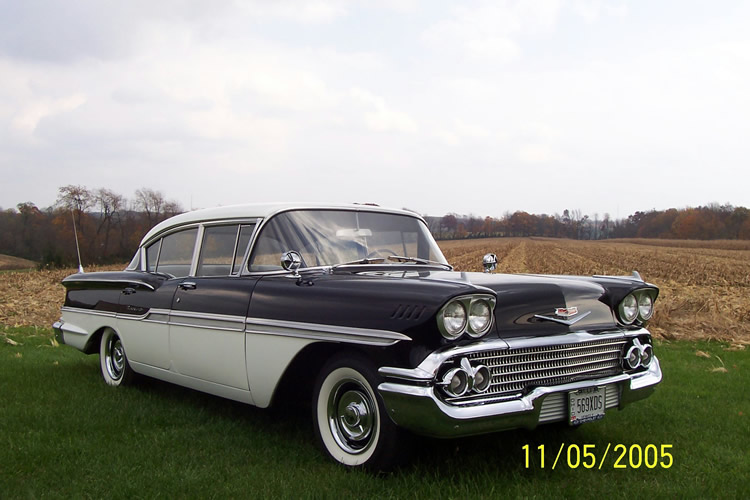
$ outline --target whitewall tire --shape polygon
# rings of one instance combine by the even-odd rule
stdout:
[[[131,383],[135,376],[128,362],[124,347],[119,337],[115,331],[108,327],[102,334],[100,342],[100,362],[101,372],[104,380],[108,385],[115,386],[125,385]]]
[[[386,414],[382,400],[376,393],[377,375],[371,364],[365,360],[355,356],[340,356],[329,361],[318,376],[313,393],[313,417],[316,436],[319,444],[330,457],[344,466],[355,468],[366,468],[372,470],[387,470],[396,464],[396,458],[404,455],[399,448],[398,438],[400,431]]]

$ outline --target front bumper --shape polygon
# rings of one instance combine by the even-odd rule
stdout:
[[[427,381],[426,369],[404,370],[383,367],[379,372],[389,379],[378,386],[389,416],[398,425],[418,434],[441,438],[461,437],[518,428],[532,429],[540,424],[568,420],[568,394],[572,391],[593,387],[606,387],[606,411],[610,411],[649,396],[663,377],[658,359],[654,357],[648,369],[637,373],[624,373],[606,377],[551,386],[537,387],[527,394],[502,401],[462,406],[450,405],[438,398],[434,383]]]

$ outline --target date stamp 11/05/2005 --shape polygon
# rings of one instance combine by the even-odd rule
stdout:
[[[648,444],[644,446],[637,444],[628,445],[620,444],[608,444],[605,449],[592,444],[568,444],[562,443],[558,449],[554,450],[555,456],[554,460],[551,464],[551,469],[562,466],[566,466],[571,469],[582,467],[588,469],[600,469],[610,466],[614,469],[638,469],[642,468],[653,469],[657,468],[668,469],[672,467],[674,463],[671,444]],[[525,457],[525,468],[538,467],[542,469],[549,468],[550,464],[547,455],[548,450],[545,445],[540,445],[533,449],[527,444],[522,447]]]

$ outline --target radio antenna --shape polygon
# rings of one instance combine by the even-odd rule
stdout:
[[[79,267],[78,265],[78,272],[80,273],[84,273],[84,270],[82,266],[81,259],[79,244],[77,233],[76,224],[73,210],[71,208],[71,214],[73,221],[74,233],[75,237],[76,247]]]

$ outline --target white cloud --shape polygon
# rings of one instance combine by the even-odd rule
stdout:
[[[393,109],[387,106],[384,98],[373,94],[369,91],[358,88],[353,88],[350,93],[351,97],[360,104],[363,110],[364,122],[370,130],[378,132],[389,132],[412,133],[417,132],[418,128],[417,123],[405,112]]]
[[[82,94],[74,94],[62,98],[54,99],[47,97],[33,100],[20,109],[18,113],[12,118],[11,124],[14,129],[27,135],[32,135],[36,129],[40,121],[44,118],[67,112],[74,110],[83,105],[86,101],[86,96]]]
[[[435,214],[451,210],[497,215],[513,209],[553,213],[567,207],[615,214],[618,203],[624,216],[636,209],[718,201],[750,206],[743,169],[750,154],[747,119],[750,114],[750,41],[740,16],[713,11],[711,23],[683,24],[704,14],[687,5],[679,18],[667,17],[646,5],[588,0],[577,3],[496,1],[462,3],[292,2],[211,3],[171,0],[148,5],[138,0],[131,4],[81,3],[50,2],[47,10],[23,4],[24,16],[12,17],[19,4],[0,6],[0,171],[13,172],[0,187],[0,206],[31,200],[43,206],[54,201],[58,186],[83,178],[89,186],[114,187],[127,196],[145,183],[185,202],[194,194],[196,207],[277,198],[280,172],[285,173],[284,198],[350,200],[360,199],[413,208]],[[569,172],[577,179],[563,202],[543,186],[533,196],[515,187],[533,184],[550,171]],[[650,174],[637,199],[623,190],[613,196],[597,195],[620,183],[623,175]],[[353,167],[381,173],[360,186],[335,185]],[[687,182],[678,186],[668,183],[678,169],[684,179],[700,179],[692,192]],[[76,14],[70,24],[44,23],[45,14],[63,21]],[[394,189],[392,175],[403,181]]]
[[[424,43],[442,50],[452,50],[456,48],[473,58],[489,59],[499,62],[509,62],[519,57],[521,50],[519,46],[518,38],[539,32],[547,31],[554,27],[560,7],[558,0],[542,0],[531,2],[487,1],[468,6],[455,7],[451,16],[437,22],[424,31],[421,38]]]

